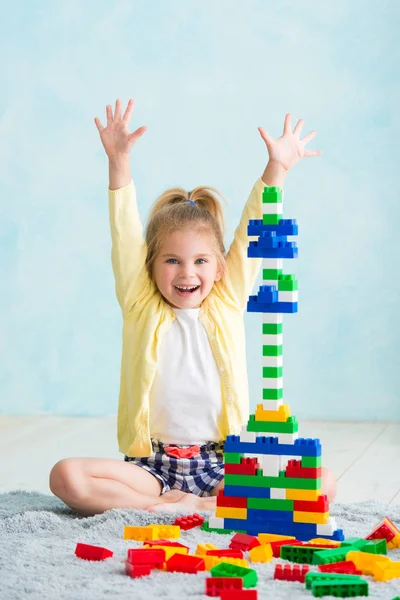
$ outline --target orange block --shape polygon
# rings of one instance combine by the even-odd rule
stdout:
[[[263,421],[286,422],[290,416],[290,410],[288,404],[282,404],[277,411],[269,410],[264,410],[263,405],[257,405],[255,413],[255,421]]]

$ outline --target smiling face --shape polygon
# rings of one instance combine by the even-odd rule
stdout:
[[[198,308],[209,293],[213,286],[214,282],[221,278],[221,270],[218,265],[215,248],[216,244],[213,234],[205,231],[182,230],[171,233],[161,246],[159,253],[154,263],[154,278],[160,292],[168,303],[174,308]],[[195,288],[194,291],[183,291],[182,288]]]

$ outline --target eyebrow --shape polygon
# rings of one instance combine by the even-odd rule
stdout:
[[[174,254],[172,253],[169,253],[161,255],[163,257],[174,257],[179,258],[179,255]],[[212,255],[207,253],[202,253],[197,255],[194,257],[196,258],[208,256],[206,257],[212,257]]]

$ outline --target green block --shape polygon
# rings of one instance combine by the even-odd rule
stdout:
[[[273,400],[283,399],[283,390],[282,388],[274,389],[275,388],[270,389],[264,388],[263,391],[263,400],[269,400],[267,399]]]
[[[281,345],[263,345],[263,356],[281,356],[283,351],[283,346]]]
[[[359,551],[359,548],[352,546],[345,546],[338,548],[321,550],[314,555],[313,564],[329,564],[335,562],[346,561],[346,555],[351,551]]]
[[[273,421],[256,421],[254,417],[256,416],[251,414],[247,426],[247,430],[252,432],[285,433],[293,433],[298,431],[298,423],[296,417],[293,416],[289,417],[287,422]]]
[[[361,551],[368,543],[368,541],[363,538],[353,537],[349,538],[348,538],[341,542],[341,548],[351,546],[357,548],[357,550]]]
[[[283,376],[283,367],[263,367],[263,378],[279,378]]]
[[[279,276],[282,275],[282,269],[263,269],[262,272],[262,276],[264,280],[278,280]]]
[[[229,464],[240,464],[241,460],[241,458],[245,456],[244,455],[243,453],[234,453],[232,453],[228,452],[224,453],[224,463]]]
[[[239,533],[241,533],[246,534],[247,532],[243,530],[222,529],[218,528],[210,528],[208,525],[208,521],[205,521],[201,526],[200,528],[205,531],[210,532],[214,532],[222,534]]]
[[[283,559],[288,560],[292,562],[308,564],[313,564],[313,555],[317,552],[318,548],[298,546],[282,545],[280,549],[280,557]]]
[[[258,581],[257,572],[253,569],[248,568],[224,562],[222,562],[215,566],[211,568],[210,571],[212,577],[239,577],[243,579],[243,587],[248,588],[255,587]]]
[[[278,277],[278,291],[294,291],[298,290],[298,281],[295,275],[282,275]]]
[[[387,544],[386,539],[375,539],[373,540],[369,540],[367,544],[363,547],[361,549],[362,552],[370,553],[375,554],[387,554]]]
[[[294,512],[294,500],[265,499],[267,498],[248,498],[247,506],[252,509],[271,510],[277,510],[290,512]]]
[[[283,333],[282,332],[282,323],[272,324],[267,323],[263,323],[262,333],[265,334],[270,334],[274,335]]]
[[[273,187],[265,188],[263,192],[263,196],[262,197],[263,203],[275,203],[282,202],[282,193],[280,188],[275,186]]]
[[[300,489],[309,490],[316,490],[321,488],[321,478],[294,478],[286,477],[284,472],[281,472],[280,477],[269,477],[271,483],[271,487],[278,488],[293,489],[302,490]]]
[[[301,462],[301,466],[307,468],[316,468],[321,466],[322,464],[322,455],[315,457],[302,457]]]
[[[282,488],[314,490],[321,488],[321,478],[314,479],[308,478],[298,478],[276,477],[263,476],[261,470],[257,470],[257,475],[246,475],[226,474],[224,479],[226,485],[253,487],[270,488],[268,487],[278,488]]]
[[[306,589],[312,589],[312,585],[317,581],[324,581],[339,580],[352,582],[362,581],[364,580],[358,575],[345,574],[331,573],[327,573],[311,571],[306,574],[305,579],[305,583]]]
[[[359,596],[368,596],[368,582],[363,580],[358,582],[354,581],[354,582],[343,581],[339,579],[334,579],[328,582],[315,582],[312,586],[312,592],[314,597],[331,596],[339,597],[341,598]]]
[[[280,220],[281,220],[283,215],[281,214],[264,214],[263,217],[263,225],[279,225]]]

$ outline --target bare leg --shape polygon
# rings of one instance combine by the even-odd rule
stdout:
[[[333,502],[336,496],[337,490],[337,481],[335,477],[332,472],[328,469],[323,466],[321,471],[322,477],[322,494],[327,495],[329,503]]]
[[[161,497],[168,499],[168,506],[162,503],[154,503],[147,508],[148,511],[153,512],[198,511],[214,511],[216,507],[216,496],[218,495],[218,491],[224,487],[224,479],[212,490],[210,497],[200,497],[194,494],[188,494],[184,492],[172,490]],[[170,504],[171,501],[174,504]]]

